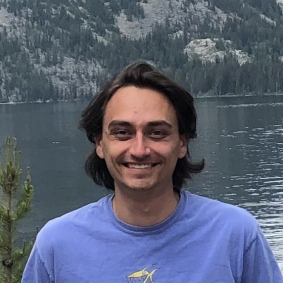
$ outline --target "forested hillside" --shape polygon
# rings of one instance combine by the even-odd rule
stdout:
[[[188,88],[194,96],[207,95],[216,95],[278,93],[283,92],[283,21],[281,0],[146,0],[0,0],[0,102],[17,101],[38,101],[61,100],[91,97],[96,91],[109,77],[131,62],[141,59],[150,61],[160,68],[167,74]]]

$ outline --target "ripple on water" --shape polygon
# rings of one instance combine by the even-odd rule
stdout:
[[[238,104],[222,105],[218,105],[217,108],[239,108],[256,107],[267,107],[265,106],[278,107],[283,106],[283,103],[281,102],[277,102],[273,103],[248,103]]]

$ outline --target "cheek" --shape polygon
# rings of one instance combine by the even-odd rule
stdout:
[[[116,160],[120,159],[123,154],[124,150],[124,146],[123,148],[122,145],[117,143],[111,143],[111,145],[108,141],[108,143],[101,142],[96,148],[96,152],[97,154],[101,159],[105,159],[106,162],[112,160]]]

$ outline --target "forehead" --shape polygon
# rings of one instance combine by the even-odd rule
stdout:
[[[174,107],[167,98],[162,94],[154,90],[146,88],[140,88],[133,86],[128,86],[119,89],[112,97],[106,106],[105,111],[104,118],[103,122],[106,127],[110,122],[114,120],[125,121],[135,124],[140,125],[148,123],[152,121],[163,120],[175,126],[177,125],[177,119]]]

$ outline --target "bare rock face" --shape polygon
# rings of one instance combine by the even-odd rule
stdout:
[[[116,16],[116,22],[122,34],[130,38],[137,39],[144,36],[148,33],[152,31],[152,29],[156,23],[164,23],[167,19],[171,23],[179,23],[183,24],[185,20],[189,20],[192,24],[192,29],[193,27],[195,30],[194,23],[203,23],[207,18],[214,25],[221,27],[226,21],[227,17],[234,17],[234,15],[226,14],[216,7],[211,7],[206,1],[202,0],[195,1],[195,4],[189,3],[191,4],[187,7],[184,0],[148,0],[148,3],[140,3],[145,12],[145,19],[134,19],[131,22],[127,20],[126,16],[123,12],[118,16]]]
[[[146,3],[139,3],[143,8],[145,12],[145,19],[135,19],[131,22],[127,20],[125,15],[123,12],[118,16],[116,16],[117,24],[122,34],[128,36],[126,37],[137,39],[144,36],[151,31],[156,23],[164,23],[167,19],[181,21],[184,16],[184,11],[183,13],[181,9],[182,1],[172,0],[150,0]]]
[[[207,39],[196,39],[191,41],[184,49],[184,53],[188,55],[189,60],[193,55],[197,55],[202,61],[208,61],[214,63],[218,60],[223,60],[225,55],[229,54],[229,53],[233,55],[238,61],[240,65],[250,61],[251,59],[246,52],[244,52],[241,50],[237,50],[232,47],[232,42],[228,40],[222,40],[224,50],[219,50],[217,47],[217,43],[218,39],[205,38]]]

